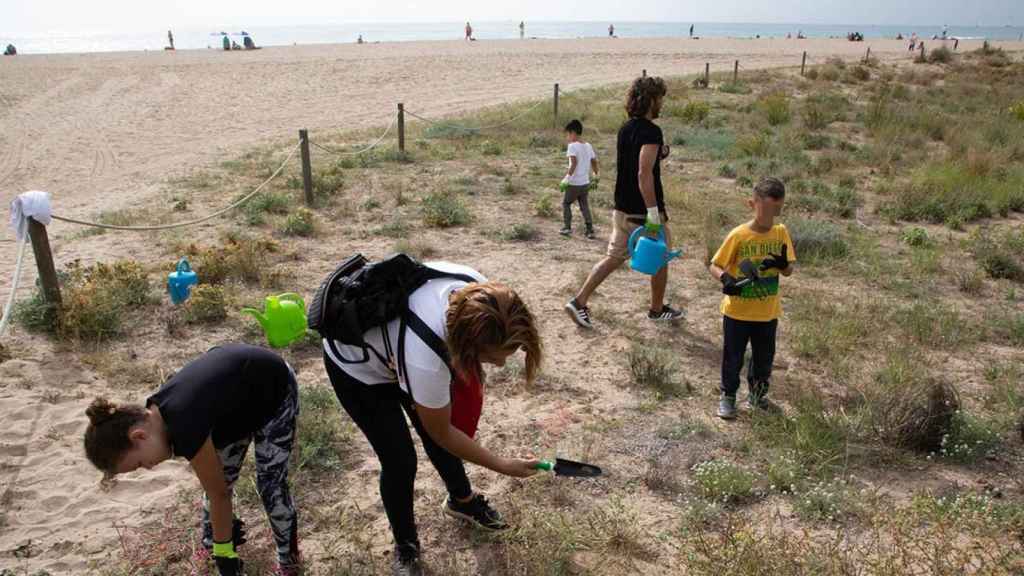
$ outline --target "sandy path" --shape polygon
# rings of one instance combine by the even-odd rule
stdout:
[[[151,203],[165,179],[233,157],[257,143],[289,141],[301,126],[316,130],[384,125],[400,100],[411,110],[434,116],[509,101],[547,96],[556,80],[567,90],[627,80],[643,69],[656,76],[702,72],[704,61],[723,71],[738,57],[744,69],[798,65],[802,50],[810,52],[812,64],[832,55],[855,59],[869,46],[882,58],[907,58],[904,42],[878,41],[861,44],[842,41],[636,40],[458,42],[317,46],[267,49],[250,53],[199,51],[17,57],[0,59],[0,193],[5,201],[27,188],[52,191],[58,212],[88,217],[103,209]],[[111,493],[101,493],[96,474],[81,455],[80,441],[88,398],[111,387],[66,352],[57,352],[51,343],[19,332],[5,341],[16,357],[0,365],[0,521],[0,568],[14,565],[60,573],[86,573],[87,562],[117,552],[115,523],[138,519],[137,510],[168,503],[187,472],[180,462],[118,483]],[[145,257],[146,236],[110,235],[75,245],[75,229],[57,222],[50,229],[58,261]],[[6,297],[14,251],[9,232],[0,243],[0,294]],[[12,553],[31,541],[28,561],[12,560]],[[186,352],[163,349],[158,341],[140,343],[176,357]],[[30,256],[22,295],[27,294],[34,277]]]

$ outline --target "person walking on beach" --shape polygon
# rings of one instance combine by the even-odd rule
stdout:
[[[188,460],[205,493],[202,516],[202,546],[211,551],[220,576],[241,576],[243,565],[235,548],[245,542],[244,523],[233,515],[232,490],[239,476],[248,447],[255,440],[256,485],[271,526],[279,563],[278,575],[296,576],[301,572],[297,517],[288,486],[289,459],[295,438],[299,390],[292,370],[280,356],[261,348],[240,343],[216,347],[184,366],[141,405],[113,403],[104,398],[96,398],[86,411],[90,421],[83,438],[87,458],[108,477],[144,468],[149,469],[168,459],[179,457]]]
[[[171,30],[168,30],[167,36],[168,35],[169,48],[172,50],[176,49],[175,48],[174,43],[174,38]]]
[[[465,40],[468,41],[472,40],[472,34],[473,30],[471,24],[470,26],[470,22],[467,21],[465,27]]]
[[[483,363],[500,367],[521,349],[525,354],[524,379],[531,385],[538,373],[543,354],[536,320],[515,291],[466,266],[443,262],[426,263],[429,274],[423,274],[423,266],[401,255],[367,266],[381,266],[370,271],[386,270],[415,287],[417,277],[423,281],[407,295],[407,304],[395,319],[365,330],[362,336],[363,346],[347,344],[324,335],[324,365],[339,402],[367,439],[380,463],[380,494],[394,540],[393,575],[416,576],[423,574],[420,543],[414,512],[417,455],[407,420],[411,421],[429,459],[445,484],[447,495],[441,512],[487,531],[503,531],[510,527],[482,494],[474,491],[465,470],[464,460],[511,477],[527,477],[537,473],[539,461],[531,458],[510,458],[496,454],[474,439],[485,398]],[[369,280],[371,272],[365,273],[366,283],[386,285],[350,303],[378,298],[389,301],[399,283],[381,271],[375,283]],[[364,328],[345,321],[346,315],[324,320],[343,332]]]
[[[519,28],[520,40],[524,39],[525,35],[525,23],[526,22],[522,21],[519,24]]]
[[[564,127],[568,144],[566,154],[570,161],[567,172],[560,185],[563,192],[563,227],[559,233],[565,237],[572,234],[572,205],[578,202],[585,224],[585,238],[594,239],[593,219],[590,211],[588,197],[592,184],[596,184],[599,176],[599,166],[597,156],[591,144],[582,140],[583,126],[580,120],[574,119]]]
[[[694,26],[692,23],[689,29],[689,36],[692,40],[694,31]]]
[[[662,130],[652,121],[658,118],[667,90],[665,82],[660,77],[642,77],[634,80],[628,90],[625,107],[629,118],[619,130],[617,140],[617,175],[614,194],[613,227],[605,257],[595,265],[578,293],[564,307],[571,319],[582,328],[593,328],[588,302],[591,295],[610,274],[621,267],[628,257],[628,244],[630,236],[637,228],[644,227],[649,234],[663,233],[666,244],[672,246],[661,178],[661,160],[669,155],[669,147],[665,145]],[[684,315],[664,302],[668,273],[666,266],[651,278],[651,297],[648,318],[655,322],[676,321]]]
[[[614,38],[614,26],[613,24],[609,24],[608,30],[608,34],[609,38]]]

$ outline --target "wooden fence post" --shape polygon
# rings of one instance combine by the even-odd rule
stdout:
[[[44,300],[52,306],[59,307],[62,302],[59,285],[47,233],[46,227],[32,218],[28,218],[28,229],[43,291]]]
[[[926,59],[925,45],[923,41],[920,44],[920,60],[925,63]]]
[[[734,64],[734,69],[733,84],[737,84],[738,82],[738,76],[739,60],[736,60]]]
[[[802,58],[801,71],[801,76],[805,76],[806,63],[807,57],[807,52],[805,51],[804,50]]]
[[[404,112],[404,103],[398,103],[398,116],[397,120],[398,126],[398,146],[401,153],[405,153],[405,135]]]
[[[308,132],[306,129],[300,129],[299,133],[304,193],[305,197],[305,202],[308,207],[312,207],[314,203],[309,145]]]
[[[559,84],[555,82],[554,86],[553,109],[553,124],[554,128],[558,129],[558,116],[559,94]]]
[[[863,63],[867,64],[870,62],[871,56],[871,48],[869,47],[868,46],[866,56]]]
[[[706,62],[704,81],[705,87],[710,87],[710,78],[709,80],[710,64]]]

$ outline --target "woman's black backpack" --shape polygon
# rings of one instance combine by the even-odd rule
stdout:
[[[432,269],[402,252],[372,264],[359,253],[344,262],[326,278],[316,292],[308,312],[308,326],[325,338],[367,350],[364,335],[368,329],[382,326],[393,320],[401,318],[436,352],[447,361],[447,351],[443,341],[414,314],[408,312],[408,296],[428,281],[437,278],[452,278],[470,283],[478,281],[471,276]],[[405,336],[403,327],[399,337]]]

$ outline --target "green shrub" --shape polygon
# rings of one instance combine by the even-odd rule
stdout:
[[[430,125],[424,132],[424,137],[428,139],[469,139],[479,134],[479,129],[473,128],[463,127],[453,122],[441,121]]]
[[[751,88],[746,84],[739,82],[734,83],[732,82],[721,84],[718,90],[723,93],[741,95],[746,95],[752,92]]]
[[[401,239],[394,245],[394,252],[407,254],[419,260],[426,260],[438,255],[438,250],[434,245],[423,239]]]
[[[978,336],[976,327],[961,317],[956,308],[938,303],[918,301],[908,308],[901,309],[896,315],[903,330],[908,336],[918,343],[933,349],[953,349],[975,340]],[[928,287],[921,287],[921,296],[927,295]]]
[[[941,46],[931,51],[928,56],[928,61],[932,63],[940,63],[944,64],[951,63],[954,59],[954,55],[952,51],[945,46]]]
[[[740,501],[752,496],[754,485],[754,477],[752,473],[730,462],[715,460],[710,460],[695,465],[692,469],[693,475],[699,490],[704,497],[712,501],[725,503]]]
[[[67,267],[67,278],[62,295],[62,304],[56,323],[56,332],[59,337],[80,340],[99,341],[121,333],[126,314],[151,302],[150,283],[145,271],[140,264],[132,261],[120,261],[111,265],[98,263],[88,267],[81,267],[77,261]]]
[[[471,219],[470,213],[463,200],[452,192],[433,192],[422,200],[422,210],[424,221],[427,225],[442,228],[458,226],[468,224]]]
[[[37,288],[30,298],[17,301],[14,305],[12,311],[12,320],[29,331],[40,332],[53,332],[57,325],[57,309],[45,301],[41,288]]]
[[[925,229],[918,227],[914,227],[912,228],[904,229],[901,233],[901,240],[908,245],[914,247],[928,247],[933,245],[934,243]]]
[[[725,163],[720,165],[717,173],[721,177],[725,178],[734,179],[737,177],[737,173],[736,169],[730,163]]]
[[[232,280],[248,283],[258,283],[263,279],[267,269],[268,254],[277,250],[277,244],[268,240],[261,240],[245,236],[227,235],[220,246],[201,248],[190,246],[188,252],[190,256],[195,256],[195,269],[200,283],[221,284]]]
[[[831,137],[825,134],[817,133],[806,133],[802,135],[803,147],[808,150],[824,150],[832,147],[833,141]]]
[[[846,257],[849,252],[849,246],[840,229],[832,223],[826,221],[809,219],[797,219],[786,224],[790,233],[798,259],[803,263],[807,263],[820,260],[833,261]]]
[[[375,229],[374,233],[380,235],[392,238],[403,238],[407,237],[410,231],[409,225],[400,217],[395,217],[394,219],[382,225]]]
[[[517,242],[525,242],[537,240],[540,235],[538,230],[531,223],[517,223],[501,235],[505,240]]]
[[[852,67],[847,70],[844,76],[844,81],[851,83],[865,82],[871,79],[870,71],[866,67],[857,65]]]
[[[291,236],[309,237],[314,235],[315,231],[315,218],[312,212],[305,208],[300,208],[288,216],[284,222],[281,231],[285,234]]]
[[[312,188],[315,198],[319,201],[325,201],[332,197],[337,193],[343,189],[345,181],[342,164],[334,164],[327,169],[320,171],[314,171],[312,179]]]
[[[223,287],[206,284],[200,284],[194,287],[189,298],[184,304],[184,315],[187,323],[196,324],[217,322],[227,318],[227,298]]]
[[[988,230],[980,229],[973,232],[968,242],[968,247],[981,269],[985,271],[988,276],[995,279],[1007,279],[1019,282],[1024,282],[1024,260],[1020,256],[1020,248],[1014,246],[1012,235],[1005,236],[1001,239],[996,238]]]
[[[854,498],[845,482],[841,480],[826,481],[822,480],[811,485],[807,488],[793,494],[793,508],[800,519],[822,522],[832,522],[840,520],[846,510],[854,502]]]
[[[771,142],[769,136],[763,133],[755,133],[739,137],[736,142],[736,149],[740,154],[753,157],[765,157],[769,155]]]
[[[487,142],[483,145],[482,152],[484,155],[493,156],[501,156],[503,152],[502,148],[499,143],[493,142]]]
[[[251,225],[258,225],[264,223],[264,215],[268,213],[273,214],[284,214],[288,212],[291,202],[288,195],[282,192],[268,191],[259,193],[249,200],[243,207],[243,212],[246,218],[247,223]]]
[[[759,107],[763,110],[768,121],[771,126],[777,126],[788,123],[791,118],[789,100],[784,94],[771,94],[762,98],[759,103]]]
[[[940,449],[944,438],[950,432],[954,416],[960,408],[959,395],[955,387],[946,382],[930,378],[909,357],[912,352],[906,349],[898,349],[889,354],[884,365],[875,375],[871,385],[862,391],[862,404],[859,408],[859,414],[875,436],[889,446],[931,453]]]
[[[684,106],[679,115],[684,121],[693,124],[704,124],[708,119],[710,115],[711,109],[710,105],[706,102],[700,101],[690,101]]]
[[[682,389],[674,378],[675,365],[670,354],[666,351],[642,343],[633,345],[629,352],[627,357],[633,381],[636,385],[654,390],[659,397],[674,397],[682,395]]]
[[[673,141],[675,145],[686,146],[687,151],[698,151],[702,156],[715,160],[724,159],[730,155],[735,145],[736,139],[735,135],[732,131],[722,128],[709,129],[701,128],[685,129],[681,134],[677,134]]]
[[[818,73],[821,79],[831,82],[839,81],[841,74],[840,69],[832,65],[826,65],[821,67]]]
[[[943,437],[939,454],[948,459],[965,464],[974,462],[992,453],[1001,442],[998,434],[991,425],[966,412],[960,410],[954,415],[949,433]]]
[[[1018,121],[1024,122],[1024,100],[1021,100],[1009,109],[1010,114]]]
[[[552,218],[556,216],[555,199],[554,195],[549,192],[544,192],[534,201],[534,211],[537,216],[545,218]]]
[[[910,181],[898,187],[894,198],[884,204],[882,210],[893,218],[910,221],[924,221],[934,223],[944,223],[955,229],[964,223],[992,216],[992,209],[989,203],[1000,186],[993,178],[975,176],[963,163],[948,163],[924,166],[916,172]]]

